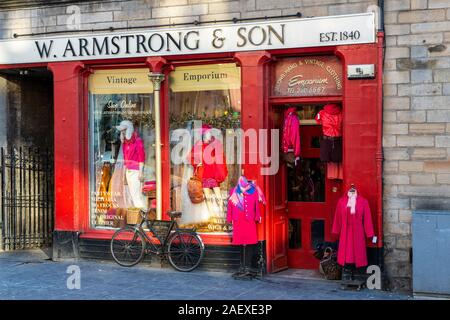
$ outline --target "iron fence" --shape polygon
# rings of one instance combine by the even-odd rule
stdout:
[[[52,151],[33,148],[0,148],[0,177],[1,205],[0,210],[1,246],[2,250],[13,250],[45,246],[51,244],[54,221],[53,155]]]

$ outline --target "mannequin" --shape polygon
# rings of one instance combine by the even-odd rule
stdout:
[[[327,163],[327,179],[343,179],[342,163],[342,112],[340,106],[336,104],[328,104],[316,115],[315,119],[317,123],[322,125],[323,137],[320,143],[320,155],[321,161]]]
[[[253,182],[249,181],[242,175],[238,180],[238,184],[231,190],[228,202],[227,219],[228,223],[233,223],[233,233],[232,244],[243,246],[241,256],[241,266],[239,271],[232,275],[236,278],[247,277],[254,277],[255,273],[249,270],[248,264],[251,258],[246,251],[247,246],[258,244],[257,233],[257,223],[261,223],[261,218],[260,203],[265,204],[265,198],[263,193],[259,187]]]
[[[210,213],[215,212],[211,200],[216,199],[220,212],[224,212],[224,206],[220,188],[220,184],[226,179],[228,172],[223,149],[223,146],[219,140],[212,136],[211,131],[212,128],[208,125],[202,125],[202,141],[199,141],[192,149],[189,155],[190,162],[194,169],[195,174],[202,180],[202,186],[206,201],[206,204]]]
[[[361,268],[368,265],[366,247],[366,237],[370,238],[374,237],[374,233],[371,214],[368,201],[359,194],[353,184],[347,194],[339,199],[337,205],[332,229],[332,233],[339,236],[338,260],[338,264],[344,267],[344,271],[349,270],[353,273],[356,268]]]
[[[144,173],[145,151],[143,142],[138,133],[135,129],[131,121],[123,120],[117,128],[120,132],[120,137],[122,144],[122,148],[125,172],[124,175],[124,184],[128,185],[129,190],[134,208],[145,208],[145,203],[142,194],[142,185],[144,178]]]

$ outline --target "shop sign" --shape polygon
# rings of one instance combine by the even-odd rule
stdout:
[[[276,62],[273,78],[273,85],[272,96],[314,96],[337,95],[342,94],[342,65],[339,59],[334,56],[307,56],[309,57],[285,58]]]
[[[149,70],[146,68],[138,68],[134,69],[127,69],[105,70],[96,70],[89,78],[89,91],[93,94],[122,94],[153,93],[153,88],[152,83],[148,80]]]
[[[357,65],[348,65],[347,68],[347,75],[348,79],[367,79],[374,78],[375,76],[375,65],[373,64],[361,64]]]
[[[170,75],[170,87],[173,92],[181,92],[200,91],[217,90],[240,89],[241,82],[240,81],[240,68],[231,62],[230,64],[225,64],[203,65],[178,67]]]
[[[75,35],[50,36],[42,38],[29,37],[29,38],[0,41],[0,64],[6,64],[103,59],[158,56],[245,51],[328,46],[374,43],[376,39],[375,16],[373,12],[358,14],[309,18],[276,20],[229,24],[216,24],[204,26],[148,30],[148,31],[137,30],[121,32]]]

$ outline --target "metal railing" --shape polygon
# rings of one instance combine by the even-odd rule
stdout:
[[[1,249],[8,250],[23,249],[51,245],[54,222],[53,151],[47,150],[42,150],[34,148],[11,148],[0,148],[0,180],[1,202],[0,211]]]

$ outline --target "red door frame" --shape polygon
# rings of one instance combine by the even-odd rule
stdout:
[[[371,44],[272,50],[260,52],[223,53],[168,56],[164,58],[171,62],[212,63],[216,61],[233,59],[241,65],[242,85],[242,128],[269,128],[268,104],[279,100],[268,96],[269,88],[269,80],[266,63],[270,58],[288,56],[327,54],[335,54],[343,61],[344,74],[349,64],[375,64],[377,72],[376,79],[349,80],[344,77],[344,91],[342,101],[345,110],[343,135],[352,139],[345,139],[343,148],[344,156],[344,190],[354,182],[362,193],[369,201],[379,242],[371,247],[382,248],[382,199],[381,195],[382,153],[381,137],[382,131],[382,84],[383,32],[378,32],[378,43]],[[90,67],[102,65],[116,67],[132,64],[148,65],[144,58],[125,58],[67,62],[0,65],[0,69],[46,67],[53,72],[54,79],[55,189],[55,231],[81,231],[84,237],[109,239],[112,231],[90,229],[89,222],[87,143],[87,90],[86,80]],[[276,189],[271,178],[259,174],[260,164],[244,166],[245,174],[258,182],[267,195],[268,203],[264,212],[264,221],[258,228],[258,238],[266,241],[267,271],[272,272],[271,262],[273,258],[272,210],[271,197],[276,195]],[[207,243],[229,245],[229,237],[222,238],[211,235],[205,239]],[[164,85],[162,94],[163,104],[167,105],[167,85]],[[167,161],[168,154],[166,149],[162,161]],[[294,99],[297,103],[309,99]],[[286,98],[283,103],[289,103],[290,99]],[[162,201],[167,208],[168,202]],[[163,183],[167,185],[169,177]]]

